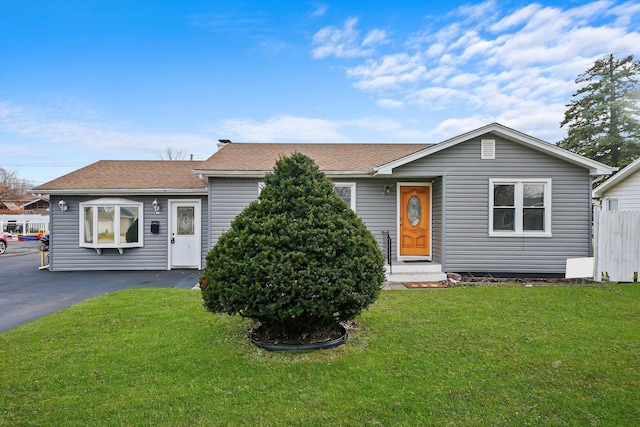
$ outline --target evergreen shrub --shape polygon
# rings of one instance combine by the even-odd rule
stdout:
[[[229,230],[223,234],[207,256],[200,282],[205,308],[211,312],[238,315],[258,321],[263,327],[292,336],[337,327],[339,323],[353,319],[378,298],[384,278],[384,259],[375,239],[362,221],[337,194],[331,181],[319,169],[312,159],[298,152],[288,157],[281,157],[272,172],[265,176],[263,189],[259,197],[234,219]]]

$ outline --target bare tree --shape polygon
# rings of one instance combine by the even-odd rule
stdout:
[[[19,178],[16,171],[9,171],[0,167],[0,200],[8,200],[17,199],[26,194],[31,186],[30,182],[28,180]]]
[[[165,150],[160,156],[161,160],[183,160],[186,158],[186,154],[180,148],[174,149],[171,147],[167,146]]]

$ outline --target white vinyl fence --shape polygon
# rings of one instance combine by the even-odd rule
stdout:
[[[602,280],[618,282],[631,282],[640,281],[640,211],[629,211],[598,211],[596,216],[595,251],[595,280]]]

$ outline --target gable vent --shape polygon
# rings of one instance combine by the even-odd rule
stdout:
[[[481,159],[495,159],[495,140],[491,139],[493,140],[481,140]]]

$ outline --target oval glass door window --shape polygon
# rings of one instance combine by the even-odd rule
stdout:
[[[418,197],[414,195],[409,199],[407,209],[407,217],[411,226],[416,226],[420,222],[421,212],[422,208],[421,207],[420,201]]]

